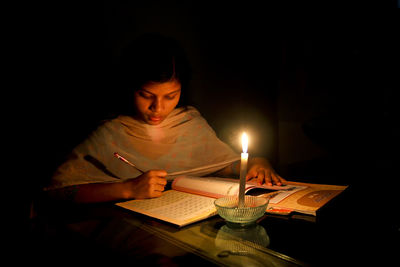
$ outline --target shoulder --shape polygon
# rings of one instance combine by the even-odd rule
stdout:
[[[202,118],[202,116],[198,110],[195,107],[191,106],[183,106],[185,107],[181,107],[174,110],[174,114],[172,115],[177,115],[184,116],[189,119],[200,118]]]
[[[200,116],[201,118],[201,115],[199,111],[199,110],[192,106],[187,106],[186,108],[188,113],[196,116]]]
[[[192,106],[186,106],[184,109],[185,116],[188,127],[189,125],[193,128],[191,129],[195,129],[199,130],[202,129],[211,132],[215,135],[215,132],[208,123],[206,119],[202,116],[198,109]]]
[[[117,118],[113,119],[110,119],[101,121],[94,130],[95,131],[92,131],[89,137],[92,138],[101,138],[114,135],[119,132],[121,128]]]
[[[185,122],[191,124],[207,124],[207,123],[206,119],[202,116],[198,109],[192,106],[184,106],[186,107],[181,107],[176,109],[175,111],[175,115],[172,117],[179,118],[179,121]]]

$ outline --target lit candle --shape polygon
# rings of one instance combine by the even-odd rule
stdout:
[[[243,153],[241,153],[241,157],[240,174],[240,181],[239,194],[239,198],[238,207],[244,207],[245,205],[244,194],[245,196],[245,189],[246,179],[247,169],[248,155],[247,151],[248,147],[248,138],[245,132],[242,135],[242,145]]]

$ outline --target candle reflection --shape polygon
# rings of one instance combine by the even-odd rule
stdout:
[[[220,250],[217,257],[227,257],[231,255],[240,256],[247,256],[240,259],[242,266],[258,266],[258,264],[264,265],[266,260],[260,252],[264,248],[268,247],[270,243],[270,240],[265,228],[260,225],[256,225],[253,227],[244,229],[242,228],[231,228],[224,224],[219,230],[216,237],[215,242],[216,247]]]

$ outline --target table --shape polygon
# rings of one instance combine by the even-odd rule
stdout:
[[[324,266],[367,263],[371,264],[374,260],[382,266],[393,259],[396,249],[390,242],[396,242],[395,238],[380,228],[370,228],[371,224],[359,224],[367,217],[350,216],[351,210],[344,194],[327,205],[317,217],[297,215],[291,216],[266,215],[256,226],[248,229],[232,229],[227,226],[222,218],[218,216],[181,228],[126,210],[112,204],[98,204],[90,206],[60,205],[55,203],[33,221],[30,257],[39,262],[78,264],[114,264],[156,266],[274,266]],[[344,209],[344,202],[349,209]]]

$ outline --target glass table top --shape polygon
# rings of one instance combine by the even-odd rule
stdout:
[[[358,264],[362,262],[369,263],[373,257],[381,264],[387,263],[395,253],[396,236],[383,227],[385,220],[378,216],[363,216],[368,214],[361,212],[354,212],[353,208],[348,206],[348,202],[341,203],[336,202],[316,217],[298,215],[284,216],[266,214],[258,224],[247,228],[230,228],[219,215],[181,228],[119,207],[112,204],[103,204],[92,206],[61,206],[56,203],[45,209],[32,221],[32,237],[30,243],[31,254],[41,262],[46,258],[51,258],[55,261],[68,260],[73,264],[85,256],[88,264],[92,264],[94,259],[99,263],[107,262],[114,265],[116,261],[123,263],[159,266],[190,266],[194,264],[204,266],[327,266],[348,263]]]
[[[266,228],[258,223],[246,228],[230,228],[218,215],[206,220],[180,228],[137,214],[114,207],[109,206],[96,211],[99,216],[86,214],[86,218],[68,222],[64,225],[68,230],[105,247],[116,250],[134,260],[146,261],[154,255],[161,255],[172,261],[183,257],[189,253],[206,262],[213,265],[230,266],[302,266],[307,264],[288,256],[269,249],[270,241]]]

